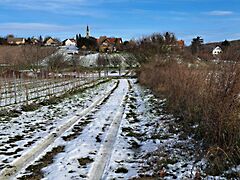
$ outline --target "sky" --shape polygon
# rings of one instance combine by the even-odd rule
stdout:
[[[5,36],[9,34],[13,34],[18,37],[45,36],[51,36],[62,39],[75,37],[75,34],[79,33],[85,37],[86,26],[89,25],[91,36],[98,37],[104,35],[111,37],[122,37],[124,40],[137,39],[153,33],[173,32],[177,38],[185,40],[188,45],[191,41],[191,39],[197,36],[201,36],[205,42],[210,42],[227,40],[240,39],[240,0],[0,0],[0,36]]]

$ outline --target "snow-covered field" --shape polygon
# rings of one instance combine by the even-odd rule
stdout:
[[[113,54],[104,54],[104,57],[107,59],[106,66],[110,67],[114,67],[117,65],[113,65],[117,62],[114,63],[115,60],[116,62],[116,58],[119,62],[117,64],[124,68],[132,66],[133,67],[139,65],[137,61],[132,55],[128,54],[120,54],[117,53]],[[94,53],[96,54],[90,54],[85,56],[81,56],[80,59],[80,65],[84,66],[85,67],[98,67],[98,61],[99,53]]]
[[[137,84],[135,79],[119,79],[100,84],[70,97],[55,105],[44,106],[37,110],[32,112],[25,112],[20,116],[15,118],[11,118],[6,121],[0,121],[0,179],[11,179],[32,180],[38,179],[51,180],[90,179],[94,180],[103,179],[144,179],[149,178],[156,179],[160,177],[167,179],[193,179],[205,167],[205,161],[197,156],[196,148],[197,143],[189,137],[184,137],[183,135],[174,124],[175,120],[173,116],[166,113],[163,108],[165,101],[155,98],[150,91],[144,89]]]

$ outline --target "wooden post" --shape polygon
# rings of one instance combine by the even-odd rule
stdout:
[[[29,84],[25,83],[25,87],[26,99],[26,105],[28,105],[29,97],[28,85]]]
[[[16,75],[14,71],[13,71],[14,85],[14,103],[17,104],[17,93],[16,82],[17,84],[16,79]]]

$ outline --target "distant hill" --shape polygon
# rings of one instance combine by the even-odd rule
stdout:
[[[214,42],[203,44],[204,51],[207,51],[211,52],[216,46],[218,46],[222,47],[222,43],[223,41],[219,42]],[[231,40],[233,41],[229,41],[231,47],[238,48],[240,49],[240,40]]]

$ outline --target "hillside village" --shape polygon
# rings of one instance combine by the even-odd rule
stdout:
[[[131,67],[137,67],[139,64],[136,59],[129,52],[134,50],[138,45],[139,42],[133,40],[125,41],[120,37],[113,37],[101,36],[98,38],[91,36],[89,26],[87,26],[85,32],[85,37],[77,33],[75,37],[62,40],[49,36],[45,37],[39,36],[38,38],[34,37],[24,38],[15,37],[14,35],[8,35],[4,38],[0,38],[0,52],[1,76],[5,76],[12,77],[13,72],[19,76],[22,74],[27,77],[38,76],[46,76],[46,74],[52,74],[49,72],[53,71],[61,74],[65,71],[80,71],[76,69],[90,68],[94,71],[99,71],[99,69],[105,69],[101,66],[117,69],[120,74],[120,65],[123,69]],[[185,47],[185,41],[180,40],[168,47],[170,48],[175,48],[176,47],[183,50]],[[55,68],[52,64],[54,64]]]
[[[81,37],[81,34],[77,34],[76,37],[68,38],[61,41],[60,39],[49,36],[43,38],[42,36],[25,38],[21,37],[16,37],[13,35],[8,35],[4,38],[0,36],[0,46],[16,46],[29,45],[36,46],[57,47],[64,46],[68,49],[70,49],[69,53],[77,54],[80,52],[86,52],[86,51],[90,52],[111,53],[123,51],[133,48],[138,42],[132,40],[128,41],[129,40],[123,41],[121,37],[113,37],[101,36],[98,38],[90,36],[90,29],[88,25],[86,28],[86,35]],[[209,60],[218,59],[221,55],[226,49],[226,47],[230,47],[230,43],[233,48],[237,49],[239,45],[238,41],[232,41],[233,43],[226,40],[222,42],[216,43],[208,43],[204,44],[203,41],[199,41],[201,37],[194,38],[190,46],[186,46],[184,40],[177,41],[177,45],[182,49],[189,49],[193,55],[197,53],[202,60]],[[198,41],[200,42],[194,42]]]
[[[13,35],[9,35],[4,38],[0,38],[0,62],[2,71],[1,76],[12,76],[14,71],[17,74],[22,74],[29,77],[34,76],[40,76],[40,74],[48,74],[52,70],[61,74],[65,71],[80,71],[76,69],[92,68],[95,72],[102,68],[102,66],[106,66],[117,69],[120,73],[120,68],[138,67],[137,59],[131,55],[141,44],[148,44],[148,38],[144,38],[140,41],[128,40],[123,41],[122,37],[113,37],[101,36],[98,38],[91,36],[89,26],[87,26],[85,32],[85,37],[80,34],[76,34],[76,37],[64,39],[63,41],[49,36],[43,38],[42,36],[29,38],[20,38]],[[178,40],[174,43],[167,45],[167,49],[178,49],[183,52],[198,58],[195,60],[208,61],[227,61],[232,60],[235,58],[228,59],[230,53],[237,57],[238,52],[238,41],[231,42],[226,40],[219,43],[210,43],[204,44],[204,40],[200,37],[195,37],[192,41],[190,46],[186,46],[184,40]],[[49,58],[53,60],[55,56],[55,63],[54,63],[57,68],[52,67]],[[166,33],[166,37],[170,36],[170,33]]]
[[[13,35],[8,35],[4,38],[0,38],[0,54],[1,76],[5,76],[9,77],[13,76],[13,72],[19,76],[21,75],[29,77],[42,76],[47,77],[47,74],[57,74],[55,76],[64,76],[61,74],[68,72],[79,72],[86,68],[92,69],[91,71],[101,71],[107,67],[113,72],[117,71],[121,72],[121,69],[131,68],[140,66],[136,54],[133,55],[136,50],[143,45],[143,49],[152,41],[158,41],[158,40],[143,38],[140,40],[124,40],[120,37],[108,37],[103,35],[97,38],[92,36],[91,37],[89,25],[85,30],[85,36],[78,34],[74,37],[62,40],[50,36],[44,37],[40,36],[38,37],[20,38]],[[222,61],[234,61],[239,54],[238,45],[238,41],[225,41],[217,43],[204,43],[204,40],[199,36],[192,39],[191,45],[187,47],[184,40],[177,40],[172,43],[168,43],[164,48],[171,50],[176,50],[188,55],[188,57],[195,58],[196,61],[213,61],[217,62]],[[171,37],[171,33],[166,32],[166,42]]]
[[[97,38],[90,36],[90,29],[88,25],[86,28],[86,33],[85,37],[82,37],[81,34],[77,34],[75,38],[69,38],[62,41],[60,39],[49,36],[45,37],[39,36],[39,38],[35,37],[23,38],[16,37],[13,35],[8,35],[4,38],[0,38],[0,45],[4,46],[8,45],[12,46],[27,45],[50,46],[56,47],[63,46],[74,46],[78,48],[80,50],[89,50],[96,51],[104,53],[105,52],[114,52],[126,50],[129,46],[134,46],[136,42],[132,40],[128,41],[123,41],[121,37],[113,37],[101,36]],[[178,41],[178,45],[181,49],[185,47],[185,43],[182,39]]]
[[[127,41],[123,42],[122,38],[110,37],[105,36],[101,36],[97,38],[90,36],[90,31],[89,26],[87,26],[86,31],[86,36],[81,38],[81,34],[77,34],[75,38],[69,38],[62,41],[58,40],[60,39],[54,38],[49,36],[44,38],[43,39],[41,35],[39,38],[34,37],[30,38],[24,38],[14,37],[14,35],[9,35],[5,38],[0,38],[0,45],[9,45],[13,46],[26,45],[47,46],[59,47],[60,46],[74,46],[78,48],[80,50],[89,50],[103,52],[115,52],[123,50],[125,45],[126,45],[130,42]]]

